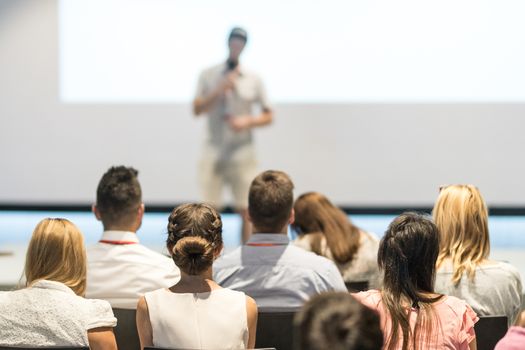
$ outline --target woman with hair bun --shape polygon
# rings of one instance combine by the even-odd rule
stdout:
[[[219,255],[223,247],[221,218],[217,211],[207,204],[184,204],[174,209],[169,218],[168,229],[167,247],[175,263],[181,271],[181,280],[169,289],[161,289],[147,293],[139,300],[137,308],[137,326],[142,348],[149,346],[172,348],[203,349],[230,349],[253,348],[255,344],[255,336],[257,317],[257,307],[254,300],[243,293],[220,287],[212,278],[212,263]]]

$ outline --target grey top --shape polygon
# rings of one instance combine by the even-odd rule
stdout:
[[[0,345],[15,346],[88,346],[88,339],[87,334],[88,330],[101,327],[114,327],[117,321],[108,302],[101,300],[89,300],[76,295],[70,288],[59,282],[44,280],[40,280],[28,288],[10,292],[0,292]]]
[[[233,131],[225,120],[229,116],[233,118],[248,115],[253,115],[254,111],[253,109],[257,104],[262,109],[270,109],[270,105],[261,79],[255,74],[239,66],[239,76],[235,82],[233,90],[224,97],[217,100],[215,104],[211,106],[208,112],[208,132],[207,143],[222,150],[226,153],[235,151],[238,148],[252,143],[252,135],[251,130],[245,130],[238,132]],[[225,62],[202,71],[199,78],[195,98],[206,96],[210,91],[214,89],[227,72],[227,67]]]
[[[452,267],[450,263],[443,266],[437,272],[435,287],[436,292],[457,297],[466,301],[479,316],[508,316],[509,327],[513,323],[517,316],[521,306],[522,290],[522,284],[519,272],[515,267],[507,263],[501,262],[494,262],[491,264],[485,264],[477,267],[474,280],[472,282],[465,274],[462,278],[457,286],[454,286],[451,280],[453,273]]]
[[[328,246],[324,235],[321,241],[321,245],[322,255],[333,261],[338,268],[345,282],[351,282],[368,281],[370,289],[378,288],[380,276],[377,261],[377,255],[379,244],[378,238],[369,233],[360,230],[359,246],[358,250],[351,261],[346,263],[340,263],[336,262]],[[297,246],[312,252],[312,235],[306,234],[298,237],[294,242]]]
[[[259,308],[294,308],[302,306],[311,296],[326,291],[347,291],[343,280],[337,268],[333,262],[326,258],[304,250],[291,244],[287,236],[283,234],[263,234],[259,233],[252,236],[245,245],[219,258],[214,264],[214,280],[223,287],[241,291],[254,298]]]

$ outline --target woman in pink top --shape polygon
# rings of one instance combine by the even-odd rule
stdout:
[[[378,254],[378,264],[383,273],[383,290],[371,290],[353,295],[365,305],[378,311],[381,317],[381,325],[385,338],[384,350],[403,350],[456,349],[461,350],[476,349],[474,326],[478,319],[476,315],[465,302],[457,298],[434,293],[434,284],[436,269],[436,262],[439,252],[439,236],[437,227],[425,216],[414,213],[405,213],[396,218],[390,225],[380,243]]]

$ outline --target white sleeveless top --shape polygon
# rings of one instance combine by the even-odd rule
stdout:
[[[248,344],[248,332],[246,302],[246,297],[244,293],[224,288],[202,293],[174,293],[167,289],[161,289],[145,294],[153,335],[153,344],[157,347],[194,349],[245,349]]]

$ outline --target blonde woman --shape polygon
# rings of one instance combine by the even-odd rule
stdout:
[[[117,348],[112,328],[117,324],[109,303],[101,300],[89,300],[83,298],[86,287],[86,255],[82,234],[73,223],[64,219],[43,219],[35,228],[27,251],[25,267],[26,288],[9,292],[0,292],[0,345],[5,346],[25,347],[56,346],[88,346],[93,350],[101,349],[110,350]]]
[[[377,253],[379,245],[378,239],[354,225],[343,211],[331,203],[329,199],[321,193],[309,192],[302,195],[294,202],[295,220],[292,226],[298,234],[295,244],[302,248],[328,258],[336,264],[345,282],[368,281],[371,287],[378,287],[379,271],[377,260]]]
[[[518,270],[510,264],[489,259],[490,245],[488,226],[488,212],[486,204],[479,191],[474,185],[452,185],[441,188],[439,195],[433,210],[434,220],[440,231],[441,236],[440,253],[437,262],[438,271],[435,286],[436,292],[458,297],[466,301],[479,316],[490,315],[503,315],[508,317],[509,326],[513,323],[517,316],[521,305],[522,284]]]

